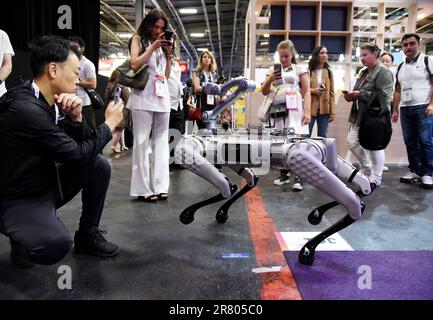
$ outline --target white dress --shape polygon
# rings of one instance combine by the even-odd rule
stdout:
[[[281,96],[286,90],[292,92],[296,95],[297,107],[296,109],[289,109],[286,117],[277,117],[271,119],[271,124],[275,120],[275,128],[282,130],[285,128],[293,128],[295,134],[302,135],[309,135],[309,126],[301,124],[304,116],[303,100],[300,91],[299,82],[300,84],[300,76],[308,72],[308,66],[292,64],[291,68],[284,68],[282,71],[282,79],[273,82],[272,84],[277,91],[277,95]],[[268,75],[272,74],[274,67],[270,67],[267,74]]]

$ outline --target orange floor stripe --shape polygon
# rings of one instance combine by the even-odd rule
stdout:
[[[262,282],[261,298],[267,300],[298,300],[302,299],[296,283],[284,257],[281,249],[275,237],[275,226],[268,213],[266,205],[263,200],[259,188],[257,187],[245,195],[252,240],[254,245],[257,263],[259,267],[282,266],[281,271],[274,273],[266,273],[260,274]]]

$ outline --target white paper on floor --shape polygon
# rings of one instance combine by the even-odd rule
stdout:
[[[252,269],[252,272],[255,273],[263,273],[276,272],[280,272],[281,268],[281,266],[273,266],[271,267],[264,267],[256,268]]]
[[[298,251],[311,239],[320,232],[275,232],[275,235],[277,238],[281,248],[284,251]],[[337,232],[323,241],[317,246],[316,251],[353,251],[353,249]]]

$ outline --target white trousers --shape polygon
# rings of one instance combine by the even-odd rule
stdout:
[[[168,137],[170,112],[155,112],[132,109],[134,143],[133,146],[131,187],[130,196],[149,196],[155,194],[168,193],[169,185],[169,144]],[[152,144],[150,149],[149,141],[149,137],[152,131]],[[152,152],[151,161],[149,163],[149,153]]]
[[[384,150],[367,150],[362,147],[359,142],[359,127],[352,124],[350,124],[348,133],[347,138],[347,144],[351,151],[356,157],[359,161],[361,166],[361,171],[369,176],[374,174],[375,178],[381,178],[385,161],[385,154]]]

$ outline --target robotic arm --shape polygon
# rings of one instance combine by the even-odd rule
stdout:
[[[226,83],[222,85],[215,84],[209,83],[204,86],[204,92],[209,95],[224,96],[228,92],[230,88],[237,86],[237,89],[232,93],[225,97],[227,98],[216,106],[213,110],[209,111],[204,111],[201,115],[201,120],[208,125],[206,125],[208,129],[216,129],[216,123],[221,113],[226,107],[230,106],[233,102],[239,98],[239,96],[245,92],[252,92],[255,90],[256,86],[255,82],[241,77],[230,80]]]

